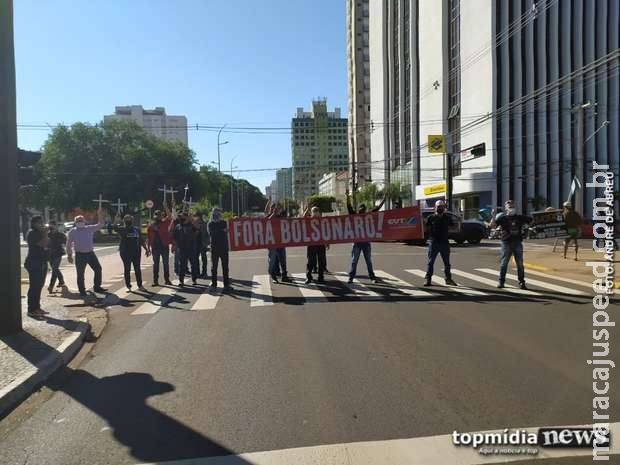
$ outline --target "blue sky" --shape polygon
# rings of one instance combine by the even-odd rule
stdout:
[[[312,99],[319,96],[327,98],[329,109],[339,105],[345,115],[347,103],[346,54],[346,13],[344,0],[16,0],[14,4],[18,123],[72,124],[77,121],[98,122],[117,105],[141,104],[146,108],[164,106],[169,114],[185,114],[190,124],[227,124],[231,126],[290,126],[290,120],[297,106],[308,108]],[[229,170],[232,155],[239,169],[271,168],[291,166],[290,134],[222,134],[229,144],[222,147],[222,169]],[[189,130],[189,144],[203,164],[217,159],[216,132]],[[20,148],[39,149],[49,132],[43,130],[18,130]],[[262,189],[276,176],[272,172],[238,173]]]

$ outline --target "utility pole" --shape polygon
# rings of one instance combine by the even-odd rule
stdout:
[[[220,137],[222,130],[226,127],[225,123],[219,130],[217,136],[217,143],[218,165],[218,173],[221,173],[221,165],[220,150],[220,146],[223,145],[228,144],[228,141],[223,141],[225,142],[220,143]],[[219,202],[221,208],[222,200],[222,193],[220,190],[219,195]]]
[[[357,159],[356,151],[356,147],[354,141],[354,137],[351,137],[350,140],[352,157],[351,160],[351,184],[353,204],[354,208],[357,208],[356,197],[357,184],[356,180],[357,176],[356,157]]]
[[[0,269],[0,317],[0,335],[7,335],[22,331],[21,297],[19,219],[18,206],[16,109],[15,72],[13,26],[13,0],[0,0],[0,190],[0,196],[4,203],[4,225],[0,230],[0,254],[3,258],[3,265]]]
[[[445,155],[446,175],[446,196],[447,208],[450,212],[453,208],[452,204],[453,200],[453,153],[452,137],[449,133],[446,137],[446,151]]]

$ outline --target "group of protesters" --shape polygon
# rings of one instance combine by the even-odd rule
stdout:
[[[145,239],[131,215],[125,215],[121,221],[118,215],[110,228],[119,235],[119,253],[124,266],[124,278],[127,289],[131,291],[131,268],[133,268],[138,289],[144,292],[141,270],[142,251],[153,260],[153,287],[159,287],[160,263],[163,269],[164,285],[172,285],[170,278],[170,253],[174,254],[174,270],[178,277],[178,287],[185,287],[185,277],[190,276],[194,286],[198,279],[208,279],[207,252],[211,252],[211,290],[215,290],[218,284],[217,275],[221,261],[224,291],[232,291],[229,268],[228,222],[222,218],[222,210],[216,207],[212,209],[210,219],[205,221],[203,212],[190,213],[187,209],[177,213],[174,202],[169,206],[164,201],[164,209],[155,211]],[[87,225],[82,215],[76,216],[73,228],[66,235],[59,230],[56,222],[50,221],[46,228],[40,215],[31,218],[31,229],[27,235],[28,253],[24,265],[29,274],[28,314],[33,317],[42,317],[48,313],[40,307],[40,296],[45,284],[49,264],[52,270],[48,288],[50,295],[56,287],[66,289],[66,282],[60,268],[62,257],[66,254],[69,263],[75,264],[78,290],[81,296],[87,297],[84,275],[87,265],[94,271],[94,293],[103,293],[107,291],[102,285],[102,269],[94,250],[94,234],[104,227],[103,212],[99,208],[96,224]],[[531,222],[531,217],[517,214],[514,202],[508,199],[502,212],[493,211],[491,227],[499,227],[501,231],[501,253],[498,287],[503,289],[509,260],[514,257],[520,289],[526,289],[523,259],[524,226]],[[445,284],[456,286],[451,274],[449,237],[450,229],[455,226],[453,216],[447,213],[445,200],[437,200],[432,214],[426,220],[425,228],[428,236],[427,265],[424,286],[432,286],[435,258],[440,255],[444,264]],[[314,272],[318,275],[316,283],[325,283],[328,244],[307,245],[306,284],[312,283]],[[287,267],[286,251],[284,247],[268,248],[267,270],[273,283],[291,282]],[[369,277],[372,282],[380,282],[373,269],[370,241],[353,242],[348,277],[349,284],[355,280],[359,258],[363,254]],[[575,243],[575,260],[577,260],[578,241],[582,219],[572,208],[570,202],[565,202],[563,213],[568,234],[564,246],[564,259],[570,242]],[[280,204],[269,201],[265,209],[265,219],[289,218],[292,214]],[[386,199],[368,209],[362,202],[356,209],[352,206],[350,194],[346,191],[347,212],[351,215],[380,211]],[[300,216],[321,217],[321,211],[317,205],[305,205]]]

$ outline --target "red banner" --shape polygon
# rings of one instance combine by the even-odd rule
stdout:
[[[296,218],[242,218],[229,220],[229,238],[230,250],[246,250],[342,243],[382,241],[399,241],[419,239],[423,237],[419,208],[415,207],[404,208],[363,214]]]

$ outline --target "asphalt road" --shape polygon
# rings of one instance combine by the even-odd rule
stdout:
[[[452,249],[452,268],[470,275],[453,275],[455,280],[470,289],[433,286],[430,295],[420,295],[422,278],[405,270],[425,270],[425,249],[397,244],[373,244],[374,267],[400,280],[386,279],[380,284],[368,284],[363,259],[359,265],[360,281],[368,287],[354,290],[378,295],[356,295],[331,275],[325,288],[281,284],[272,286],[273,295],[257,290],[259,275],[265,275],[265,250],[232,254],[231,266],[236,292],[216,298],[204,298],[203,287],[174,292],[166,307],[156,303],[165,297],[134,294],[109,307],[110,322],[88,360],[64,382],[50,386],[56,393],[25,419],[3,426],[4,435],[0,439],[0,464],[33,463],[57,464],[142,463],[359,441],[377,441],[512,427],[588,424],[592,422],[592,370],[584,361],[592,357],[592,290],[550,278],[536,277],[540,284],[531,283],[532,295],[498,290],[479,279],[498,279],[480,269],[498,270],[498,244]],[[328,253],[328,267],[332,273],[348,270],[350,246],[333,246]],[[288,249],[289,272],[304,273],[305,249]],[[610,327],[611,359],[615,359],[618,330]],[[617,389],[611,396],[611,419],[619,417]],[[438,259],[435,271],[443,277],[443,267]],[[582,292],[584,296],[567,295],[570,290]],[[106,271],[106,277],[119,272],[120,268]],[[150,271],[145,269],[145,280],[150,281]],[[542,288],[550,283],[556,290]]]

